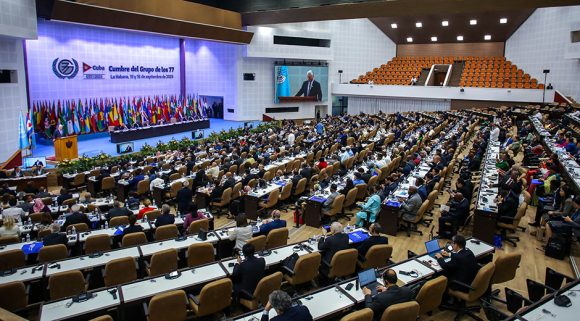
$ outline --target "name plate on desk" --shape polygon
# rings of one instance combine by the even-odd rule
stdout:
[[[401,208],[401,203],[397,201],[391,200],[387,200],[385,204],[386,206],[399,208],[400,206]]]
[[[326,198],[318,196],[312,196],[309,200],[317,202],[322,203],[326,201]]]

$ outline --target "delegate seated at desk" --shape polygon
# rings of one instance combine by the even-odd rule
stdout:
[[[155,225],[156,227],[160,227],[166,225],[174,224],[175,220],[175,216],[171,214],[170,213],[171,207],[167,204],[163,204],[162,207],[162,213],[155,221]]]
[[[399,213],[399,217],[401,217],[407,221],[411,221],[415,220],[415,218],[422,204],[421,196],[417,192],[418,190],[416,186],[409,186],[408,192],[409,198],[405,202],[401,204],[401,210]]]
[[[262,314],[261,321],[269,321],[269,312],[273,307],[278,315],[271,320],[274,321],[312,321],[313,319],[307,307],[303,305],[292,306],[292,298],[285,292],[280,290],[276,290],[269,295],[269,299]]]
[[[52,223],[50,226],[51,234],[44,236],[42,242],[43,240],[43,246],[47,246],[56,245],[60,244],[67,245],[68,241],[66,234],[60,232],[60,225],[57,223]]]
[[[267,221],[263,223],[260,227],[259,234],[262,235],[266,235],[271,231],[275,229],[287,227],[287,224],[285,220],[281,220],[281,212],[278,210],[274,210],[272,213],[272,220]]]
[[[466,247],[466,241],[464,237],[458,234],[452,237],[452,245],[453,251],[450,253],[444,250],[436,254],[436,256],[438,263],[443,270],[443,274],[449,279],[448,288],[457,291],[466,292],[467,289],[453,282],[455,280],[470,285],[474,279],[479,269],[476,259],[472,251]],[[450,260],[446,260],[446,258],[450,258]]]
[[[373,320],[377,321],[381,320],[383,312],[389,307],[395,304],[404,303],[413,300],[413,296],[410,287],[400,287],[396,284],[398,279],[396,271],[389,269],[384,272],[382,276],[385,286],[377,286],[377,290],[378,294],[374,297],[372,297],[372,290],[365,287],[362,290],[365,297],[365,307],[373,310]]]
[[[82,223],[85,223],[90,228],[91,224],[90,220],[87,215],[81,212],[80,211],[80,205],[76,204],[71,206],[71,208],[72,214],[71,214],[67,216],[63,225],[62,228],[63,231],[66,231],[67,227],[71,225]]]
[[[234,267],[232,275],[234,298],[238,298],[251,300],[255,290],[260,280],[264,277],[266,264],[264,258],[259,258],[255,256],[255,247],[251,244],[245,244],[242,248],[242,252],[245,258],[242,262],[240,255],[237,255],[237,262]]]
[[[388,238],[379,234],[382,230],[382,226],[378,223],[372,223],[369,228],[369,234],[371,235],[357,246],[357,250],[360,256],[365,257],[368,251],[372,246],[377,245],[384,244],[388,244]]]
[[[322,261],[330,264],[335,253],[339,251],[344,250],[349,248],[349,239],[348,235],[343,232],[343,226],[338,222],[333,222],[330,228],[331,235],[327,236],[327,231],[323,228],[323,237],[320,238],[318,245],[318,250],[322,252]],[[323,263],[320,266],[320,270],[321,274],[326,275],[328,274],[329,270],[328,266]]]

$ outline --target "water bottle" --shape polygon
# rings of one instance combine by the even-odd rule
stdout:
[[[145,214],[143,218],[143,222],[148,222],[148,218],[146,214]]]
[[[109,228],[109,224],[108,221],[105,221],[105,229],[108,229]]]
[[[30,242],[31,238],[29,232],[26,236],[26,242]]]
[[[24,237],[22,237],[22,243],[25,243],[26,242],[26,238]]]
[[[73,226],[71,230],[71,234],[76,235],[77,233],[76,228]]]
[[[129,207],[128,200],[129,199],[125,199],[125,207],[128,208]]]

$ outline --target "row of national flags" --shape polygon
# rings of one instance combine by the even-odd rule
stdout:
[[[35,101],[27,115],[27,124],[23,125],[24,120],[21,115],[21,130],[20,134],[21,146],[23,141],[23,134],[28,137],[28,146],[31,146],[34,132],[41,133],[50,138],[57,126],[63,124],[64,135],[77,135],[101,132],[107,130],[109,126],[123,126],[132,127],[136,124],[143,126],[147,124],[151,125],[158,124],[161,120],[168,123],[173,117],[178,121],[190,118],[207,118],[207,99],[196,94],[184,96],[155,96],[141,97],[99,98],[71,100]]]

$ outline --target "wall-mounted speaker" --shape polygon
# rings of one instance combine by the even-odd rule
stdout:
[[[255,73],[244,73],[243,76],[243,80],[246,81],[254,81],[255,79]]]

